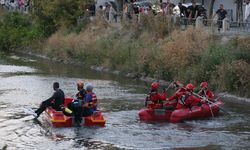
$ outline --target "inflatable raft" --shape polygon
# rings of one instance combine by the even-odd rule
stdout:
[[[74,126],[74,117],[65,116],[62,111],[57,111],[50,107],[46,109],[46,113],[47,119],[52,125],[54,127],[70,127]],[[101,127],[105,126],[106,121],[103,115],[100,111],[95,111],[92,116],[84,117],[83,116],[81,126],[101,126]],[[64,106],[66,107],[73,99],[71,98],[65,98]]]
[[[142,109],[139,111],[139,116],[140,120],[148,122],[157,121],[168,121],[174,123],[182,122],[186,120],[204,119],[218,115],[218,113],[220,109],[219,107],[221,107],[225,104],[223,102],[219,100],[211,104],[203,104],[200,108],[199,106],[195,106],[190,109],[189,108],[174,110],[175,111],[166,110],[162,108],[158,108],[156,109],[152,108],[148,108]]]

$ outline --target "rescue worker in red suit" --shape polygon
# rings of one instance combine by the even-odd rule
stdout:
[[[182,83],[178,81],[174,81],[176,82],[173,82],[173,86],[176,90],[176,92],[169,98],[167,98],[167,104],[166,102],[165,106],[168,110],[172,110],[176,108],[177,104],[177,100],[181,97],[182,93],[186,91],[186,89],[184,88]]]
[[[201,99],[198,98],[191,93],[193,93],[195,88],[194,87],[191,83],[187,84],[185,88],[186,88],[186,91],[179,94],[182,96],[179,96],[178,102],[176,108],[176,109],[189,108],[191,109],[193,106],[201,106],[202,102]]]
[[[201,88],[198,94],[201,96],[206,98],[211,101],[214,101],[214,96],[213,92],[209,89],[208,88],[208,83],[207,82],[203,82],[200,84],[200,88]]]
[[[146,98],[146,104],[144,104],[148,107],[154,108],[158,108],[162,107],[162,101],[165,101],[167,96],[166,90],[165,92],[164,90],[163,94],[161,94],[158,92],[159,84],[157,82],[153,82],[151,85],[151,90],[147,96]],[[153,103],[151,104],[149,104],[149,106],[147,102],[150,101]]]

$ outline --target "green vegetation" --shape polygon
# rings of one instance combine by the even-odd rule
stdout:
[[[80,31],[84,27],[86,23],[82,23],[77,27],[77,17],[86,15],[85,10],[88,5],[93,1],[91,0],[63,0],[65,1],[59,0],[43,0],[45,1],[34,0],[33,3],[32,10],[31,14],[25,14],[17,12],[7,12],[0,6],[0,50],[14,50],[26,48],[38,44],[33,44],[43,41],[52,34],[59,30],[60,28],[64,28],[71,29],[76,31]]]
[[[77,23],[77,17],[86,15],[86,11],[87,5],[94,1],[92,0],[41,0],[34,0],[34,5],[32,11],[32,15],[34,19],[44,31],[44,36],[47,37],[49,36],[62,27],[66,28],[70,28],[76,25]]]
[[[103,66],[115,70],[119,70],[125,73],[136,73],[136,76],[153,77],[159,79],[171,80],[175,79],[185,83],[191,82],[198,86],[201,81],[208,81],[213,88],[217,88],[221,90],[249,97],[250,87],[249,47],[250,38],[242,38],[234,39],[225,45],[219,43],[220,41],[214,36],[200,30],[193,29],[192,27],[185,31],[181,31],[178,27],[162,28],[164,32],[160,32],[160,26],[169,25],[161,21],[154,20],[149,24],[144,24],[144,20],[141,24],[132,24],[125,23],[119,28],[114,27],[99,23],[95,21],[88,25],[86,29],[78,33],[58,32],[49,38],[46,45],[46,54],[50,56],[57,56],[59,60],[69,61],[72,60],[81,62],[88,66],[94,65],[99,66]],[[157,29],[157,31],[152,27],[152,23]]]
[[[221,44],[217,37],[201,30],[197,30],[192,27],[184,31],[180,30],[180,27],[172,22],[170,18],[166,18],[162,16],[156,16],[150,15],[141,17],[139,23],[136,21],[125,21],[118,27],[108,23],[99,15],[97,19],[90,22],[85,18],[81,23],[77,23],[78,16],[86,16],[85,9],[90,2],[77,0],[65,0],[67,1],[56,0],[34,1],[34,8],[31,15],[15,13],[2,14],[4,19],[0,20],[0,49],[5,50],[14,50],[26,48],[31,45],[44,45],[40,48],[42,53],[53,58],[67,62],[80,62],[87,66],[101,66],[126,73],[134,73],[138,77],[153,77],[158,79],[173,80],[178,80],[184,83],[192,82],[196,85],[203,81],[208,81],[212,87],[237,94],[241,96],[250,96],[250,38],[236,38],[225,44]]]
[[[33,25],[29,18],[29,17],[19,13],[13,12],[5,15],[3,19],[0,22],[0,49],[2,50],[6,50],[21,49],[28,46],[36,39],[40,38],[41,36],[41,32],[39,28],[34,24]]]

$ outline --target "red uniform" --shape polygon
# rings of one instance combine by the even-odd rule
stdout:
[[[188,108],[192,108],[194,106],[198,106],[201,102],[201,100],[193,95],[192,94],[192,93],[185,91],[187,92],[183,92],[181,96],[179,97],[178,102],[176,108],[177,109]]]
[[[167,96],[167,93],[165,92],[163,92],[163,94],[158,93],[157,91],[158,91],[157,89],[159,88],[159,84],[157,82],[153,82],[151,85],[151,91],[148,95],[146,99],[146,106],[150,108],[157,108],[162,107],[162,105],[161,101],[165,101]],[[150,101],[154,103],[152,104],[150,104],[149,103],[149,106],[147,102]]]
[[[159,93],[155,91],[156,92],[150,92],[146,99],[146,105],[148,108],[154,108],[152,109],[160,108],[162,107],[162,103],[159,102],[164,101],[165,101],[167,96],[167,93],[165,92],[162,94]],[[150,101],[154,103],[148,104],[147,102]]]
[[[210,90],[205,90],[207,91],[201,90],[201,92],[200,90],[198,94],[203,97],[205,97],[212,101],[214,100],[214,95],[212,91]]]
[[[147,100],[153,101],[151,102],[158,103],[160,101],[165,101],[167,96],[167,93],[165,92],[162,94],[159,93],[155,91],[156,92],[150,92],[148,97],[149,99]]]
[[[184,94],[182,93],[186,91],[186,89],[182,87],[178,89],[174,94],[174,95],[169,98],[168,97],[168,102],[164,105],[168,107],[169,106],[171,106],[176,107],[178,99]]]

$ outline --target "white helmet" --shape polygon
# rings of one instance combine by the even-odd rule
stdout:
[[[87,83],[86,87],[86,91],[87,91],[91,92],[93,89],[94,88],[92,84],[91,83]]]

